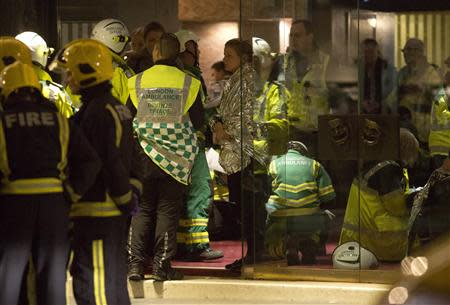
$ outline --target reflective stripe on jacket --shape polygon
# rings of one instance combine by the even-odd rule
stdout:
[[[154,163],[179,182],[187,185],[195,157],[198,152],[197,136],[189,116],[188,112],[195,101],[201,86],[200,81],[172,66],[157,64],[149,69],[129,79],[130,97],[137,110],[134,127],[141,145],[145,152]]]
[[[94,180],[100,167],[98,158],[82,132],[59,113],[54,105],[40,95],[34,101],[24,100],[15,100],[7,103],[0,119],[0,195],[29,195],[61,193],[65,190],[72,201],[78,200],[86,191]]]
[[[272,194],[269,199],[266,208],[270,216],[298,216],[315,214],[320,211],[319,207],[321,203],[324,203],[335,198],[335,193],[329,175],[319,162],[304,156],[294,150],[289,150],[287,154],[272,161],[270,165],[269,172],[273,179],[272,184]]]

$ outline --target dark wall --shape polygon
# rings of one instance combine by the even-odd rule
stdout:
[[[46,40],[49,45],[56,45],[57,41],[57,8],[58,0],[0,0],[0,35],[14,36],[23,31],[33,31],[38,33]]]

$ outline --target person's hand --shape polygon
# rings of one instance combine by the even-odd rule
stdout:
[[[221,144],[226,141],[229,140],[230,140],[230,136],[228,135],[224,129],[223,125],[221,122],[217,122],[213,127],[213,143],[216,144]]]

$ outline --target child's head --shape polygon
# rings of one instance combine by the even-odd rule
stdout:
[[[225,66],[222,60],[221,61],[215,62],[211,67],[212,71],[211,76],[214,81],[219,81],[224,79],[227,74],[227,73],[225,70]]]

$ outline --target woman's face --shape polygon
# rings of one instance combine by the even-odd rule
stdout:
[[[236,51],[232,48],[228,46],[226,46],[224,50],[224,57],[223,61],[225,66],[225,70],[230,72],[233,73],[240,67],[241,61],[240,57]]]
[[[145,49],[145,43],[143,35],[143,31],[138,31],[131,36],[131,46],[132,50],[139,53],[142,52],[143,49]]]
[[[147,34],[145,38],[144,36],[145,46],[149,54],[151,54],[153,53],[153,49],[156,43],[161,37],[163,33],[162,31],[151,31],[148,33]]]

